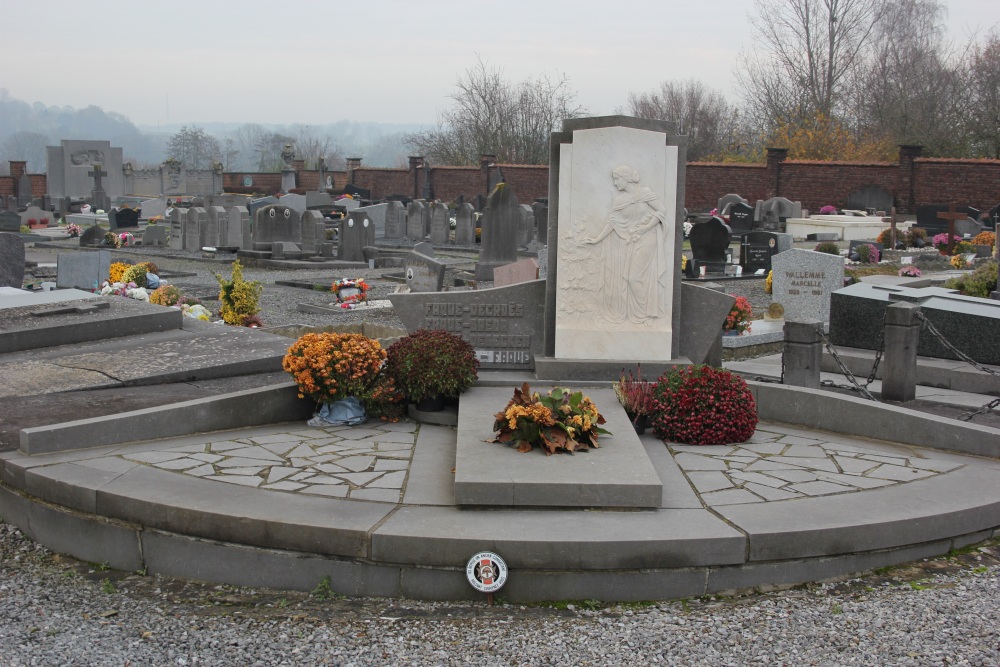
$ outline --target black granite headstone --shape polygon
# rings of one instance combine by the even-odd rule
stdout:
[[[998,205],[990,209],[987,215],[986,226],[993,229],[996,229],[998,223],[1000,223],[1000,203]]]
[[[867,186],[849,195],[846,208],[853,210],[866,210],[883,211],[888,212],[894,205],[894,200],[892,195],[884,189],[877,186]]]
[[[693,257],[696,265],[694,270],[699,271],[701,266],[706,266],[707,272],[718,273],[723,272],[728,262],[727,252],[732,236],[730,227],[720,218],[716,216],[705,222],[694,224],[689,235]]]
[[[730,205],[729,210],[729,225],[734,235],[738,236],[742,236],[751,231],[753,226],[754,209],[746,203],[741,202],[737,202]]]
[[[740,264],[745,272],[752,273],[762,269],[766,271],[772,268],[771,258],[779,252],[778,237],[776,233],[764,231],[755,231],[745,234],[740,250]]]
[[[115,230],[123,228],[137,228],[139,224],[140,211],[136,209],[126,208],[120,209],[111,209],[108,213],[109,226],[111,230]]]

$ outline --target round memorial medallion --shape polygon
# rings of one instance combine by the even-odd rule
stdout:
[[[508,572],[506,564],[501,557],[491,552],[480,552],[471,557],[467,565],[466,572],[468,580],[475,590],[485,593],[491,593],[497,591],[505,584]]]

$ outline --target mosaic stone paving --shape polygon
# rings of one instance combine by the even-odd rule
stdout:
[[[127,460],[202,478],[264,489],[370,501],[399,502],[404,488],[417,434],[417,424],[413,422],[388,423],[372,422],[361,426],[317,428],[293,427],[287,432],[268,431],[251,433],[245,437],[122,455]]]
[[[854,492],[922,479],[954,470],[962,466],[935,452],[840,436],[833,442],[798,435],[796,430],[762,422],[748,443],[730,446],[706,446],[668,445],[676,462],[707,505],[715,506],[764,502]]]

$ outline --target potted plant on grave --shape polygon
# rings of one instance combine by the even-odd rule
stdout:
[[[943,232],[934,236],[932,239],[932,245],[943,255],[948,255],[947,251],[949,242],[949,236],[947,232]],[[961,242],[961,238],[956,235],[952,235],[953,247]]]
[[[654,386],[651,422],[656,436],[665,441],[696,445],[709,445],[730,444],[745,442],[754,434],[758,420],[756,404],[752,393],[741,377],[726,370],[706,365],[694,365],[685,367],[674,367],[659,378]]]
[[[653,396],[652,392],[653,384],[642,379],[641,374],[641,367],[637,367],[637,372],[634,377],[631,370],[627,373],[623,370],[619,380],[613,382],[613,388],[617,398],[624,409],[637,433],[642,434],[648,425],[648,419],[651,412]]]
[[[442,330],[420,329],[396,341],[387,349],[387,371],[396,387],[406,400],[416,404],[420,411],[439,411],[443,408],[445,399],[454,398],[476,381],[479,362],[471,345],[458,336]]]
[[[360,334],[306,333],[290,346],[282,362],[283,369],[292,375],[298,386],[299,398],[312,398],[317,404],[317,412],[309,425],[320,426],[340,423],[350,425],[361,423],[371,416],[396,421],[400,413],[399,404],[402,398],[384,369],[386,352],[377,341]]]
[[[749,301],[745,297],[737,296],[723,326],[723,331],[725,335],[736,336],[740,335],[751,330],[752,312],[752,307]]]

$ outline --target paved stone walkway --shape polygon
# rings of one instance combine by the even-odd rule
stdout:
[[[255,429],[246,437],[223,440],[210,440],[204,443],[119,455],[124,459],[205,479],[272,490],[370,501],[399,502],[405,485],[419,425],[411,420],[397,423],[372,422],[356,427],[299,428],[293,430]]]
[[[799,429],[761,421],[754,435],[746,444],[728,446],[703,446],[669,445],[675,461],[708,506],[716,506],[763,502],[855,492],[927,478],[961,468],[963,464],[952,461],[949,454],[876,441],[831,434],[831,441],[824,440],[823,432],[810,432],[811,437],[804,436]]]
[[[401,502],[420,426],[413,421],[394,423],[373,422],[357,427],[298,428],[278,427],[252,429],[246,436],[119,455],[122,459],[205,479],[270,490],[371,501]],[[706,446],[668,445],[675,462],[707,506],[724,506],[849,493],[899,484],[943,474],[964,467],[951,454],[857,438],[812,431],[804,432],[794,427],[762,422],[748,443],[729,446]]]

